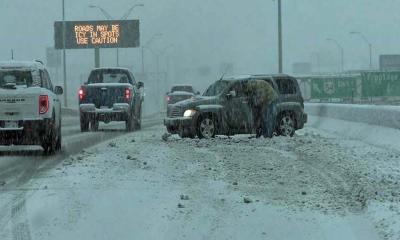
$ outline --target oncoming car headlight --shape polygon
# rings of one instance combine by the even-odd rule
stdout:
[[[184,113],[184,117],[192,117],[196,114],[196,110],[186,110]]]

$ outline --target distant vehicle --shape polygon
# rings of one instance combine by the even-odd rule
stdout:
[[[58,86],[53,87],[49,74],[44,65],[40,62],[35,61],[27,62],[12,61],[10,62],[0,62],[0,141],[1,145],[39,145],[43,147],[44,153],[48,154],[52,154],[61,149],[62,142],[61,127],[61,103],[58,95],[63,95],[63,88]]]
[[[128,69],[120,68],[99,68],[91,71],[87,82],[78,91],[80,115],[80,126],[82,132],[89,131],[89,125],[91,130],[97,131],[99,126],[100,121],[107,123],[114,121],[125,121],[127,131],[133,131],[141,128],[143,93],[142,89],[145,84],[136,81],[133,75]]]
[[[276,122],[276,134],[286,136],[293,136],[296,130],[303,128],[307,120],[307,115],[304,111],[304,102],[296,79],[287,75],[252,75],[250,76],[236,77],[221,79],[210,86],[203,95],[195,98],[179,102],[169,106],[164,123],[169,133],[178,134],[182,137],[188,137],[192,138],[197,135],[200,138],[213,138],[216,134],[223,135],[246,134],[253,133],[253,126],[252,113],[248,103],[248,99],[243,90],[244,85],[249,81],[260,79],[270,82],[279,95],[277,107],[278,111]]]
[[[166,94],[166,100],[167,104],[173,104],[178,102],[181,101],[192,98],[193,97],[200,94],[199,92],[195,92],[195,91],[192,85],[174,85],[173,87],[172,85],[171,91]]]

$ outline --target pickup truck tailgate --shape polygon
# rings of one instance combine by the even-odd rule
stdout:
[[[38,95],[36,94],[25,92],[23,89],[22,91],[18,90],[18,92],[15,90],[0,90],[0,121],[14,121],[23,120],[36,119],[39,117],[38,108]]]
[[[85,95],[83,103],[90,103],[94,104],[97,108],[106,107],[110,108],[116,103],[122,103],[126,102],[125,97],[125,89],[133,87],[129,84],[91,84],[84,87],[84,95]]]

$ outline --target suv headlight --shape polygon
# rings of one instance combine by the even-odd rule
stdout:
[[[193,117],[196,113],[198,111],[194,110],[187,110],[185,111],[183,116],[186,117]]]

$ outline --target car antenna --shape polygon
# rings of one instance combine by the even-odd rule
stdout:
[[[228,71],[227,68],[222,75],[220,79],[220,81],[223,80],[224,77]]]

